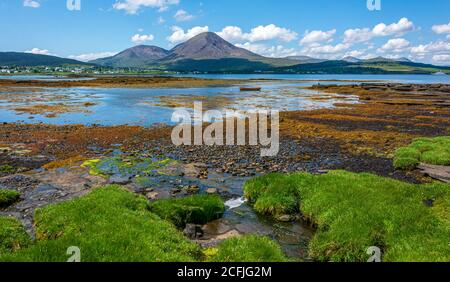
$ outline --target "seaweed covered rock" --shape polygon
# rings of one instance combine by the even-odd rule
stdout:
[[[150,210],[154,213],[158,215],[163,219],[171,221],[178,227],[183,228],[188,224],[205,224],[211,221],[219,218],[223,215],[225,208],[223,200],[219,196],[213,195],[194,195],[182,198],[158,200],[150,205]]]

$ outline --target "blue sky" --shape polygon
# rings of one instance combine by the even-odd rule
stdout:
[[[349,55],[361,58],[381,56],[393,58],[406,57],[416,61],[445,65],[450,64],[450,0],[381,0],[381,10],[369,11],[366,0],[176,0],[80,0],[81,10],[68,10],[66,0],[0,0],[0,51],[24,51],[86,60],[113,54],[138,44],[157,45],[168,49],[203,31],[215,32],[234,44],[266,56],[281,57],[292,55],[306,55],[321,58],[338,59]]]

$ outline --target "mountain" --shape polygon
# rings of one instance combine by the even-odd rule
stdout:
[[[260,60],[265,58],[245,49],[237,47],[223,39],[215,33],[209,32],[202,33],[192,38],[185,42],[178,45],[171,50],[170,49],[169,55],[163,61],[170,61],[188,59],[200,60],[205,59],[211,60],[212,59],[217,59],[232,58],[237,59]]]
[[[90,62],[99,65],[111,67],[124,67],[128,68],[137,67],[144,67],[168,56],[169,55],[169,51],[159,47],[155,46],[140,45],[125,50],[111,57],[103,58],[92,61]]]
[[[364,62],[376,63],[393,62],[412,62],[412,61],[404,57],[396,59],[392,59],[381,57],[375,57],[375,58],[364,60]]]
[[[341,60],[343,61],[353,63],[357,63],[362,61],[362,60],[355,57],[349,56],[345,57]]]
[[[89,65],[89,64],[72,59],[62,58],[54,56],[34,54],[30,53],[14,52],[0,52],[0,66],[31,66],[29,67],[38,66],[47,66],[52,67],[68,65]]]
[[[289,56],[284,58],[286,59],[302,63],[314,63],[323,62],[327,60],[314,58],[307,56]]]

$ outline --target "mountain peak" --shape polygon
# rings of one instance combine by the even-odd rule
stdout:
[[[170,51],[168,59],[172,60],[183,59],[212,59],[235,58],[249,59],[256,58],[261,58],[261,56],[242,48],[240,48],[228,42],[215,33],[211,32],[206,32],[197,35],[185,42],[178,45]]]
[[[103,58],[92,61],[94,63],[105,66],[118,67],[142,67],[148,64],[161,59],[168,55],[169,51],[162,48],[156,46],[144,45],[138,45],[125,50],[111,57]]]

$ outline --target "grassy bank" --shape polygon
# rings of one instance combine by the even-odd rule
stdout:
[[[449,241],[450,235],[450,184],[413,185],[369,174],[357,174],[341,171],[334,171],[325,175],[295,174],[290,175],[272,174],[249,181],[245,187],[245,194],[251,201],[258,212],[275,215],[288,212],[294,213],[299,211],[316,225],[318,230],[310,245],[310,254],[314,259],[322,261],[364,261],[368,259],[367,248],[375,245],[382,249],[383,261],[450,261],[450,253]]]
[[[398,169],[413,169],[421,162],[428,164],[437,165],[450,165],[450,135],[445,137],[427,138],[419,138],[413,141],[409,146],[398,149],[395,154],[394,162],[394,166]]]
[[[207,259],[213,261],[284,261],[285,257],[280,251],[280,247],[269,239],[261,237],[245,237],[226,240],[216,251],[217,256],[206,256],[199,245],[187,239],[175,225],[150,211],[148,201],[143,197],[130,192],[119,186],[114,185],[93,190],[90,194],[78,199],[55,205],[50,205],[35,212],[36,241],[32,244],[18,220],[0,218],[0,261],[29,262],[65,262],[69,257],[67,251],[69,247],[76,246],[81,250],[81,261],[86,262],[178,262],[203,261]],[[197,196],[184,199],[161,201],[154,204],[152,210],[164,217],[175,222],[190,222],[183,214],[177,214],[184,208],[201,212],[200,216],[193,221],[214,219],[219,211],[223,212],[223,201],[214,196]]]

